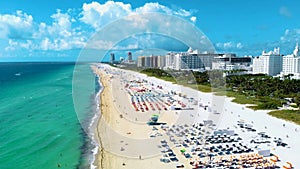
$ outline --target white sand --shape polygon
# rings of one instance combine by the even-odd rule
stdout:
[[[107,71],[109,69],[111,74],[104,73],[103,69],[99,72],[104,88],[104,90],[101,96],[102,103],[101,107],[102,117],[99,121],[96,134],[101,141],[102,152],[99,152],[96,161],[98,168],[112,169],[127,168],[131,169],[142,168],[146,169],[161,168],[174,168],[177,163],[171,164],[165,164],[159,161],[162,156],[157,146],[160,140],[164,139],[168,140],[166,136],[150,138],[149,135],[152,131],[150,127],[145,123],[153,113],[160,113],[160,121],[167,122],[170,127],[173,124],[191,124],[195,122],[201,122],[205,119],[213,119],[219,129],[228,128],[233,129],[246,140],[250,140],[254,134],[242,132],[239,128],[235,129],[238,119],[253,124],[257,132],[263,131],[272,137],[280,137],[291,148],[278,147],[271,145],[268,148],[279,157],[283,164],[288,161],[292,163],[296,168],[300,168],[300,161],[298,155],[300,151],[300,133],[299,135],[300,127],[296,124],[269,116],[266,111],[256,111],[246,108],[242,105],[231,102],[229,97],[215,96],[211,93],[205,93],[177,85],[152,77],[147,76],[136,72],[121,70],[122,74],[120,76],[120,70],[106,66]],[[164,90],[171,90],[187,94],[188,98],[192,97],[204,105],[210,106],[211,112],[204,110],[198,106],[188,103],[186,99],[182,99],[183,102],[194,108],[194,111],[187,110],[174,113],[177,111],[160,111],[136,112],[131,105],[127,92],[124,88],[125,83],[122,83],[122,79],[146,79],[157,85],[162,85]],[[178,155],[178,159],[185,164],[186,168],[191,167],[186,159]],[[213,112],[218,112],[222,114],[213,114]],[[298,132],[294,131],[298,127]]]

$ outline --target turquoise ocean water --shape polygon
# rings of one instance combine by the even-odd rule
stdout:
[[[75,111],[72,93],[72,84],[74,64],[70,63],[0,63],[0,169],[42,169],[65,168],[89,168],[92,146],[86,132],[91,119],[94,113],[94,97],[98,89],[86,88],[85,93],[76,98],[81,104],[77,106],[77,111],[80,111],[80,121]],[[79,65],[76,70],[85,75],[80,78],[86,78],[87,86],[91,79],[95,81],[95,77],[88,65]],[[82,81],[80,88],[85,88],[84,79]]]

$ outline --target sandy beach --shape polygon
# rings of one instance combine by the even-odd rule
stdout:
[[[164,165],[159,163],[159,152],[156,146],[158,140],[152,140],[149,144],[148,135],[152,129],[145,124],[137,121],[133,117],[123,118],[119,115],[126,113],[126,109],[130,112],[134,111],[130,105],[127,98],[122,98],[127,96],[120,90],[120,84],[114,82],[116,80],[110,79],[111,75],[106,73],[103,71],[95,71],[100,74],[102,86],[105,88],[101,94],[101,113],[102,115],[98,122],[98,125],[95,132],[100,146],[99,152],[98,152],[95,165],[99,168],[108,169],[131,168],[147,168],[151,169],[155,166],[160,167]],[[121,98],[115,98],[119,95]],[[122,105],[122,107],[118,107],[117,105]],[[123,146],[124,150],[120,151]]]
[[[191,160],[182,155],[182,147],[177,146],[177,142],[170,142],[169,129],[165,130],[159,126],[154,127],[147,124],[153,114],[159,115],[159,122],[166,123],[168,127],[173,128],[188,126],[207,120],[213,121],[214,125],[211,130],[206,130],[212,133],[217,129],[223,129],[232,130],[243,139],[242,143],[252,149],[259,149],[249,140],[259,140],[258,133],[262,132],[272,137],[272,139],[279,138],[285,143],[288,143],[286,147],[275,146],[273,142],[261,145],[261,149],[269,149],[272,154],[276,154],[280,160],[277,164],[282,167],[287,162],[292,163],[294,168],[300,167],[300,161],[297,156],[300,151],[300,147],[297,141],[300,140],[299,126],[293,123],[282,120],[269,116],[266,111],[256,111],[249,109],[244,105],[241,105],[231,102],[231,98],[220,96],[215,96],[211,93],[204,93],[188,88],[166,82],[158,79],[134,72],[113,68],[106,65],[92,66],[93,71],[100,76],[101,83],[104,88],[101,94],[101,115],[95,130],[95,136],[99,145],[99,150],[96,157],[95,164],[97,168],[106,169],[115,169],[124,168],[133,169],[142,168],[146,169],[161,168],[176,168],[177,165],[184,165],[184,168],[192,168],[193,166],[189,164]],[[186,97],[173,96],[177,103],[186,106],[186,109],[178,111],[168,107],[168,111],[163,109],[163,104],[157,105],[163,101],[156,100],[155,104],[151,106],[149,99],[146,105],[137,105],[139,110],[137,111],[130,100],[134,100],[138,96],[130,96],[130,91],[125,86],[134,79],[143,80],[147,79],[147,84],[153,84],[143,87],[154,90],[150,92],[165,93],[172,91],[178,91]],[[163,157],[161,144],[163,140],[167,140],[171,149],[177,156],[178,162],[165,163],[160,161]],[[244,128],[240,128],[238,123],[251,125],[255,132],[248,132]],[[174,136],[175,140],[182,144],[182,138]],[[195,146],[191,146],[186,148],[188,152]],[[139,82],[131,85],[143,84]],[[163,89],[156,89],[158,85]],[[147,108],[147,111],[141,107]],[[190,130],[194,129],[186,127]]]

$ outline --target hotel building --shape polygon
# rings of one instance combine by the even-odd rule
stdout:
[[[153,68],[161,68],[161,69],[166,66],[165,65],[166,61],[165,62],[166,57],[164,56],[156,56],[153,55],[149,56],[139,56],[138,59],[137,65],[138,67]]]
[[[202,69],[202,70],[206,69],[207,70],[212,69],[212,63],[215,57],[221,56],[223,54],[205,53],[199,53],[199,51],[197,50],[192,50],[190,47],[189,50],[187,52],[183,52],[177,53],[171,52],[167,53],[166,58],[166,68],[177,70],[193,70],[198,69],[198,70]]]
[[[284,75],[295,74],[299,74],[300,72],[300,60],[299,51],[299,47],[298,43],[297,43],[295,48],[293,52],[294,53],[289,55],[283,56],[283,57],[282,74]]]
[[[252,62],[252,57],[236,57],[236,54],[224,54],[224,55],[216,57],[214,59],[212,63],[212,69],[223,70],[235,70],[240,69],[249,70],[250,66]]]
[[[259,73],[266,74],[272,76],[274,76],[278,74],[282,71],[283,58],[280,53],[280,49],[279,48],[275,48],[274,51],[267,52],[263,51],[261,56],[253,58],[253,74],[257,74]]]

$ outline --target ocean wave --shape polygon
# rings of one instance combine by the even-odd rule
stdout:
[[[99,75],[95,74],[95,75],[98,79],[98,82],[100,90],[97,93],[95,97],[95,101],[96,105],[95,109],[95,113],[92,119],[88,129],[89,129],[89,134],[91,138],[91,144],[95,147],[92,150],[92,154],[90,162],[90,167],[91,169],[95,169],[97,167],[94,165],[95,159],[96,161],[96,156],[98,152],[99,148],[99,144],[98,144],[96,139],[95,136],[95,130],[97,126],[98,121],[101,114],[100,106],[99,106],[101,101],[100,98],[101,92],[102,94],[103,88],[102,83],[101,83]]]

